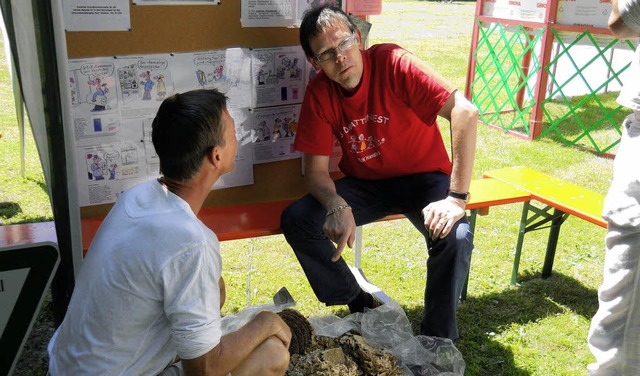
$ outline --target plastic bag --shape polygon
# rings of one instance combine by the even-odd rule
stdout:
[[[463,375],[466,365],[462,356],[451,340],[443,338],[424,336],[414,336],[410,323],[403,309],[396,302],[390,302],[374,309],[368,310],[363,313],[355,313],[342,318],[334,315],[309,317],[309,319],[317,335],[333,337],[337,337],[351,330],[355,330],[361,333],[364,339],[369,343],[386,349],[399,359],[403,366],[403,370],[409,375],[423,376],[440,375],[444,376]]]

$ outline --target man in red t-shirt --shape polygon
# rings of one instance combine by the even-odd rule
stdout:
[[[421,326],[421,334],[458,340],[456,309],[469,268],[473,237],[465,213],[475,153],[477,109],[449,83],[414,55],[394,44],[381,44],[360,51],[361,33],[349,17],[339,8],[324,6],[307,11],[300,27],[300,41],[307,57],[318,73],[309,84],[304,98],[294,148],[304,153],[305,180],[309,194],[289,206],[282,215],[282,231],[299,260],[318,299],[328,305],[347,304],[353,313],[378,305],[373,296],[362,290],[341,256],[345,246],[353,247],[356,226],[368,223],[393,213],[403,213],[425,237],[428,251],[424,317]],[[343,155],[339,166],[345,177],[334,182],[329,173],[329,162],[334,136],[340,143]],[[451,123],[453,164],[449,159],[436,120],[439,115]]]

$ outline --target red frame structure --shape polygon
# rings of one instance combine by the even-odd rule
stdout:
[[[493,1],[477,0],[475,14],[476,22],[474,22],[465,90],[465,95],[470,99],[472,95],[472,88],[475,78],[477,61],[475,55],[479,39],[479,24],[499,23],[508,26],[522,26],[528,30],[544,30],[541,42],[541,51],[539,60],[542,67],[547,67],[550,63],[553,51],[554,34],[552,30],[581,33],[587,30],[594,34],[612,35],[608,28],[579,25],[565,25],[556,23],[557,19],[559,0],[547,0],[545,6],[545,16],[542,22],[527,21],[482,15],[485,4]],[[546,98],[549,75],[546,69],[540,69],[534,92],[535,105],[532,110],[530,120],[530,131],[528,135],[512,131],[506,131],[510,134],[531,140],[538,138],[542,131],[542,123],[544,115],[540,105]],[[527,74],[531,61],[531,54],[527,53],[521,63],[521,70]],[[521,88],[514,100],[521,109],[522,107],[525,89]],[[612,0],[603,0],[608,3]],[[543,5],[539,1],[539,6]]]

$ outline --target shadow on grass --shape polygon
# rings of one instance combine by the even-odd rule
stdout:
[[[28,178],[28,180],[29,180],[39,186],[39,187],[42,191],[48,195],[49,195],[49,192],[46,183],[42,181],[36,180],[32,178]]]
[[[597,310],[597,291],[586,287],[578,281],[562,274],[554,273],[549,279],[542,279],[540,273],[533,274],[521,274],[519,278],[521,282],[520,287],[475,297],[472,290],[465,302],[460,305],[458,316],[461,338],[456,345],[467,363],[467,375],[515,375],[520,376],[531,375],[530,371],[521,369],[516,366],[512,350],[493,339],[494,335],[502,332],[512,324],[524,324],[538,321],[543,318],[553,316],[569,310],[590,320]],[[418,332],[423,313],[423,306],[403,306],[416,334]]]
[[[18,203],[14,202],[0,202],[0,220],[3,219],[9,219],[22,212],[22,208],[21,207]]]

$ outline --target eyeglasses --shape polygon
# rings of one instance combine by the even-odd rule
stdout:
[[[345,39],[335,48],[330,48],[326,50],[318,55],[314,56],[314,59],[319,63],[325,62],[336,58],[338,52],[342,52],[350,48],[355,45],[356,41],[356,37],[353,32],[350,36]]]

